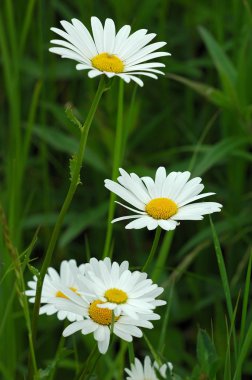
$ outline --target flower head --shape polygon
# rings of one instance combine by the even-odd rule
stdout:
[[[63,58],[73,59],[78,62],[76,70],[89,70],[88,75],[91,78],[104,74],[108,77],[118,76],[128,83],[132,80],[143,87],[143,81],[137,76],[141,75],[157,79],[157,74],[164,74],[158,69],[166,66],[158,62],[152,62],[152,60],[163,56],[171,55],[168,52],[156,52],[167,43],[159,42],[149,44],[157,34],[151,33],[148,34],[146,29],[141,29],[130,35],[131,28],[128,24],[124,26],[116,33],[114,21],[108,18],[103,26],[100,20],[96,17],[91,17],[92,36],[82,22],[76,19],[71,19],[72,23],[65,21],[60,21],[64,30],[55,28],[50,29],[63,38],[50,41],[57,46],[49,49],[52,52],[58,54]]]
[[[93,257],[88,264],[85,264],[85,276],[78,275],[80,294],[86,294],[93,295],[94,298],[100,300],[99,307],[113,310],[116,317],[123,314],[134,319],[139,319],[141,314],[149,314],[158,306],[166,304],[165,301],[155,299],[165,290],[153,283],[151,279],[147,279],[147,274],[137,271],[131,272],[128,268],[130,264],[126,261],[119,265],[117,262],[113,262],[108,258],[99,261]]]
[[[168,368],[171,373],[173,367],[171,363],[169,362],[160,366],[155,361],[152,366],[152,364],[150,359],[147,355],[144,360],[144,364],[143,366],[139,359],[135,358],[135,360],[134,364],[131,364],[131,368],[129,369],[125,369],[126,372],[129,376],[125,379],[130,380],[158,380],[156,373],[158,370],[160,377],[166,379],[166,372]]]
[[[121,176],[118,177],[118,183],[108,179],[105,180],[105,187],[120,197],[128,203],[135,207],[134,209],[119,202],[116,202],[128,209],[135,212],[135,215],[125,216],[115,219],[112,222],[129,219],[136,219],[125,226],[128,229],[138,229],[146,227],[150,230],[160,227],[166,230],[174,230],[181,220],[201,220],[205,214],[209,214],[221,211],[222,205],[215,202],[194,202],[200,199],[215,194],[213,193],[206,193],[200,194],[204,187],[199,177],[189,180],[191,173],[187,171],[185,172],[172,172],[167,175],[164,167],[158,167],[154,181],[151,177],[139,177],[134,173],[128,174],[124,169],[119,169]]]
[[[81,316],[74,313],[62,310],[60,312],[52,303],[48,303],[48,300],[54,299],[67,299],[67,296],[63,293],[61,289],[61,285],[62,285],[76,293],[78,298],[78,285],[73,275],[74,268],[77,268],[75,259],[68,261],[62,261],[60,268],[60,274],[53,268],[49,267],[43,283],[41,301],[44,305],[40,307],[40,314],[44,314],[51,315],[57,313],[58,319],[62,320],[66,318],[70,321],[80,320],[83,319]],[[28,281],[28,285],[30,289],[25,291],[25,294],[30,297],[29,301],[33,303],[35,302],[35,298],[37,285],[37,277],[33,276],[34,281]],[[82,264],[78,269],[79,273],[83,273],[84,267]]]
[[[101,300],[88,295],[84,296],[78,296],[72,290],[62,286],[61,290],[68,298],[55,298],[51,299],[52,304],[59,310],[63,310],[66,312],[70,312],[78,315],[85,320],[76,321],[70,324],[63,332],[63,336],[66,337],[78,331],[85,335],[93,333],[94,337],[98,344],[99,351],[103,354],[107,352],[110,340],[110,336],[112,332],[120,338],[131,343],[134,337],[142,337],[142,332],[140,327],[149,328],[154,328],[150,320],[156,320],[160,318],[157,314],[153,313],[140,315],[138,321],[122,314],[115,317],[112,310],[108,308],[103,308],[99,307],[104,303]]]

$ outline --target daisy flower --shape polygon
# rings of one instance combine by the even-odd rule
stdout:
[[[118,183],[108,179],[105,180],[105,187],[120,197],[135,208],[134,209],[119,202],[116,202],[128,209],[136,213],[135,215],[121,217],[113,220],[112,223],[122,220],[131,219],[136,219],[125,226],[128,229],[138,229],[146,227],[150,230],[160,227],[166,230],[174,230],[181,220],[201,220],[205,214],[210,214],[221,210],[222,205],[215,202],[194,202],[202,198],[215,194],[216,193],[204,193],[200,194],[204,188],[201,178],[197,177],[189,180],[191,173],[187,171],[185,172],[172,172],[167,175],[164,167],[159,167],[156,172],[155,181],[150,177],[139,177],[134,173],[128,174],[124,169],[119,169],[121,176],[118,177]]]
[[[154,328],[150,321],[160,319],[160,316],[154,313],[139,315],[139,319],[135,320],[125,315],[113,316],[113,311],[107,308],[98,307],[104,302],[99,299],[96,299],[87,295],[85,297],[76,295],[76,293],[71,290],[61,285],[61,290],[68,298],[53,298],[50,300],[57,309],[72,313],[84,319],[71,323],[63,332],[63,336],[65,337],[69,336],[78,331],[85,335],[93,333],[94,338],[97,342],[100,353],[105,354],[109,348],[110,336],[112,332],[120,338],[128,342],[132,341],[134,337],[142,337],[142,332],[140,328]],[[111,328],[113,323],[113,329]]]
[[[118,76],[128,83],[132,80],[142,87],[144,82],[137,76],[141,75],[157,79],[157,74],[165,74],[158,69],[166,66],[161,63],[151,61],[154,59],[170,55],[168,52],[156,51],[164,46],[167,42],[157,42],[149,44],[157,34],[150,33],[145,29],[141,29],[131,34],[131,26],[125,25],[116,33],[115,25],[113,20],[109,18],[105,19],[104,27],[98,17],[91,17],[92,36],[82,22],[77,19],[71,19],[72,23],[65,21],[60,21],[63,29],[51,28],[52,31],[59,35],[63,39],[55,39],[50,42],[56,46],[49,49],[50,52],[58,54],[63,58],[71,59],[78,62],[76,70],[88,70],[88,77],[93,78],[103,74],[110,78],[114,76]]]
[[[155,374],[158,372],[161,378],[167,379],[166,374],[167,369],[169,369],[171,375],[173,367],[171,363],[169,362],[160,366],[155,361],[152,366],[152,364],[150,359],[147,355],[144,360],[144,364],[143,366],[139,359],[135,358],[135,360],[134,364],[131,364],[131,368],[129,369],[125,369],[126,373],[130,376],[127,376],[126,380],[157,380],[160,378]]]
[[[79,287],[80,293],[84,295],[88,293],[101,301],[99,307],[113,310],[116,317],[122,314],[135,319],[139,319],[141,314],[150,314],[158,306],[166,304],[165,301],[156,299],[163,291],[164,289],[154,284],[152,280],[147,278],[147,274],[137,271],[130,272],[128,261],[124,261],[120,266],[117,262],[111,262],[110,257],[99,261],[95,258],[92,258],[89,264],[85,264],[85,276],[78,276],[80,281]]]
[[[40,307],[40,314],[44,314],[51,315],[57,313],[58,320],[62,320],[66,318],[70,321],[80,320],[83,318],[74,313],[66,311],[58,311],[52,303],[48,303],[48,300],[54,298],[63,298],[67,299],[67,297],[59,288],[60,283],[70,289],[78,295],[78,284],[73,276],[73,272],[74,268],[77,268],[76,262],[74,259],[69,261],[62,261],[60,268],[60,274],[54,268],[50,267],[48,268],[48,272],[45,276],[42,289],[41,302],[46,304]],[[35,301],[36,290],[37,284],[37,277],[33,276],[33,281],[28,281],[28,285],[30,289],[25,291],[25,294],[30,297],[29,300],[33,304]],[[78,269],[79,274],[84,272],[84,265],[82,264]]]

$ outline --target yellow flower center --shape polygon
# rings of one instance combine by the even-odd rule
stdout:
[[[54,296],[61,298],[69,299],[69,297],[68,297],[63,293],[61,291],[57,291],[56,295]],[[70,287],[69,289],[78,294],[77,291],[77,289],[73,287]]]
[[[148,214],[149,215],[155,219],[162,219],[166,220],[177,213],[178,209],[178,207],[176,203],[172,200],[168,198],[156,198],[152,200],[146,205],[145,209]]]
[[[113,317],[112,310],[111,310],[107,308],[101,308],[96,305],[101,304],[105,303],[104,302],[99,300],[95,300],[90,304],[88,312],[91,319],[95,322],[101,325],[110,325],[112,322],[112,315]],[[115,317],[114,319],[116,322],[119,318],[120,317]]]
[[[127,294],[123,291],[119,289],[115,288],[110,288],[112,289],[107,290],[104,295],[106,298],[108,302],[112,302],[114,303],[121,304],[126,302],[128,298]]]
[[[115,55],[106,53],[102,53],[95,56],[95,57],[91,59],[92,65],[92,66],[101,71],[119,73],[123,72],[124,68],[124,65],[120,58],[119,58]]]

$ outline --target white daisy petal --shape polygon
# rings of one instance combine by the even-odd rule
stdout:
[[[97,50],[99,54],[104,52],[104,32],[103,27],[100,21],[97,17],[91,17],[91,23],[93,35],[96,47]]]
[[[181,207],[193,202],[199,199],[210,196],[216,194],[212,192],[210,193],[204,193],[190,198],[184,201],[185,202],[178,203],[179,205],[179,207]]]
[[[144,30],[143,31],[141,35],[139,32],[139,36],[135,37],[131,44],[129,44],[129,48],[126,50],[122,52],[122,57],[123,59],[126,63],[127,65],[127,60],[128,60],[133,56],[146,45],[157,35],[153,33],[145,35]]]
[[[89,71],[88,74],[89,78],[93,78],[99,76],[103,74],[104,73],[96,69],[93,69]]]
[[[113,52],[115,41],[115,25],[113,20],[108,18],[109,19],[106,19],[104,27],[104,51],[109,53],[110,54],[114,53]]]
[[[140,71],[138,72],[132,72],[130,75],[131,78],[133,74],[135,78],[136,76],[137,75],[141,75],[152,78],[153,79],[158,79],[158,76],[149,72],[143,72],[145,71],[141,72]],[[162,72],[161,75],[164,75]]]
[[[97,49],[92,37],[87,29],[82,22],[77,19],[72,19],[72,22],[75,27],[79,30],[80,34],[82,37],[82,42],[84,42],[84,44],[83,48],[85,47],[88,52],[90,58],[94,56],[98,53]]]
[[[127,206],[120,202],[116,201],[114,202],[116,203],[131,211],[136,212],[141,215],[147,215],[146,212],[142,212],[140,211]]]
[[[129,78],[128,74],[124,74],[120,73],[121,74],[117,74],[117,76],[124,80],[127,84],[128,83],[130,82],[130,76]]]
[[[125,44],[118,48],[118,52],[117,53],[123,61],[124,60],[125,60],[128,55],[129,55],[131,51],[135,49],[136,45],[143,39],[147,32],[147,30],[145,29],[140,29],[129,36],[126,41]]]
[[[158,221],[158,225],[162,228],[167,231],[172,230],[174,230],[178,224],[178,222],[177,224],[174,220],[168,219],[170,220],[160,220]]]
[[[172,219],[177,220],[199,220],[203,219],[202,215],[210,214],[212,213],[221,211],[222,205],[218,203],[212,202],[201,202],[203,203],[198,203],[186,205],[180,208],[177,214],[172,217]]]
[[[150,217],[148,216],[143,216],[131,222],[124,227],[127,229],[140,229],[146,227],[148,227],[147,226],[149,222]]]
[[[155,179],[155,187],[157,187],[157,192],[160,197],[162,196],[162,190],[163,184],[166,178],[166,171],[164,167],[159,167],[156,172]]]
[[[104,339],[103,341],[99,341],[98,344],[98,346],[100,353],[105,354],[107,351],[109,346],[110,340],[110,332],[108,328],[105,329],[105,334]]]
[[[114,51],[113,50],[114,55],[116,52],[118,55],[119,49],[122,45],[123,46],[129,35],[131,30],[131,27],[129,25],[125,25],[119,30],[115,38]]]
[[[167,377],[167,373],[166,375],[167,370],[170,371],[170,375],[172,375],[172,369],[173,367],[171,363],[169,363],[161,365],[156,362],[152,364],[150,359],[147,355],[144,360],[144,364],[142,364],[138,358],[134,358],[134,363],[131,363],[130,369],[126,368],[125,367],[125,371],[128,375],[126,379],[129,380],[142,380],[146,379],[151,380],[157,380],[157,376],[156,371],[160,374],[158,378],[162,378],[166,379]]]
[[[147,60],[153,59],[164,56],[168,56],[171,54],[167,52],[154,52],[156,53],[153,52],[166,44],[167,43],[156,43],[154,44],[148,45],[148,46],[142,49],[136,54],[133,57],[126,60],[126,63],[128,67],[144,62],[149,61]]]
[[[84,64],[80,63],[82,64],[77,64],[76,67],[77,70],[87,70],[93,67],[89,66],[91,65]]]
[[[144,203],[137,199],[135,195],[130,192],[122,186],[113,181],[109,180],[105,180],[105,187],[123,199],[127,202],[131,204],[138,209],[139,209],[142,211],[144,211],[145,207],[144,208]]]
[[[82,329],[83,327],[83,325],[84,321],[77,321],[73,323],[66,327],[63,332],[63,336],[66,337],[73,334],[74,333]]]
[[[129,75],[127,76],[141,87],[143,87],[144,84],[142,80],[139,78],[133,75]]]
[[[141,218],[143,216],[141,215],[129,215],[131,216],[126,216],[117,218],[112,220],[111,223],[113,223],[124,220],[133,219]]]

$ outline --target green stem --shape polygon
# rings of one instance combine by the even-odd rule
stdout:
[[[142,272],[146,272],[146,271],[148,267],[151,263],[156,252],[160,238],[161,234],[161,230],[162,231],[160,227],[157,227],[155,234],[155,235],[151,250],[147,259],[147,260],[144,265],[142,269]]]
[[[99,103],[100,99],[102,95],[105,90],[104,78],[102,77],[99,84],[97,91],[89,112],[86,120],[84,124],[81,128],[81,136],[80,140],[79,149],[76,157],[76,161],[69,189],[59,214],[50,239],[49,243],[42,266],[39,278],[38,277],[37,285],[35,302],[33,311],[32,328],[33,341],[35,346],[36,335],[37,329],[37,325],[43,281],[48,267],[49,267],[51,260],[65,216],[68,210],[76,190],[79,183],[79,178],[85,150],[88,135],[91,124]]]
[[[167,231],[163,240],[157,260],[151,276],[151,277],[154,283],[155,282],[159,279],[167,264],[169,254],[174,234],[174,231]]]
[[[85,366],[83,370],[78,378],[78,380],[87,380],[91,375],[94,369],[94,366],[100,356],[100,354],[98,350],[97,344],[96,344],[90,354],[86,362],[85,361]]]
[[[129,360],[131,364],[133,364],[135,360],[135,356],[133,342],[129,342],[128,344]]]
[[[118,107],[117,117],[116,132],[114,147],[113,163],[112,176],[112,180],[115,180],[118,174],[118,169],[121,163],[123,143],[123,110],[124,88],[124,84],[123,80],[120,80],[119,84]],[[113,229],[113,225],[110,221],[113,219],[115,207],[115,195],[111,191],[110,196],[109,207],[107,223],[107,229],[104,249],[103,254],[103,258],[108,256],[112,257],[111,242]]]

